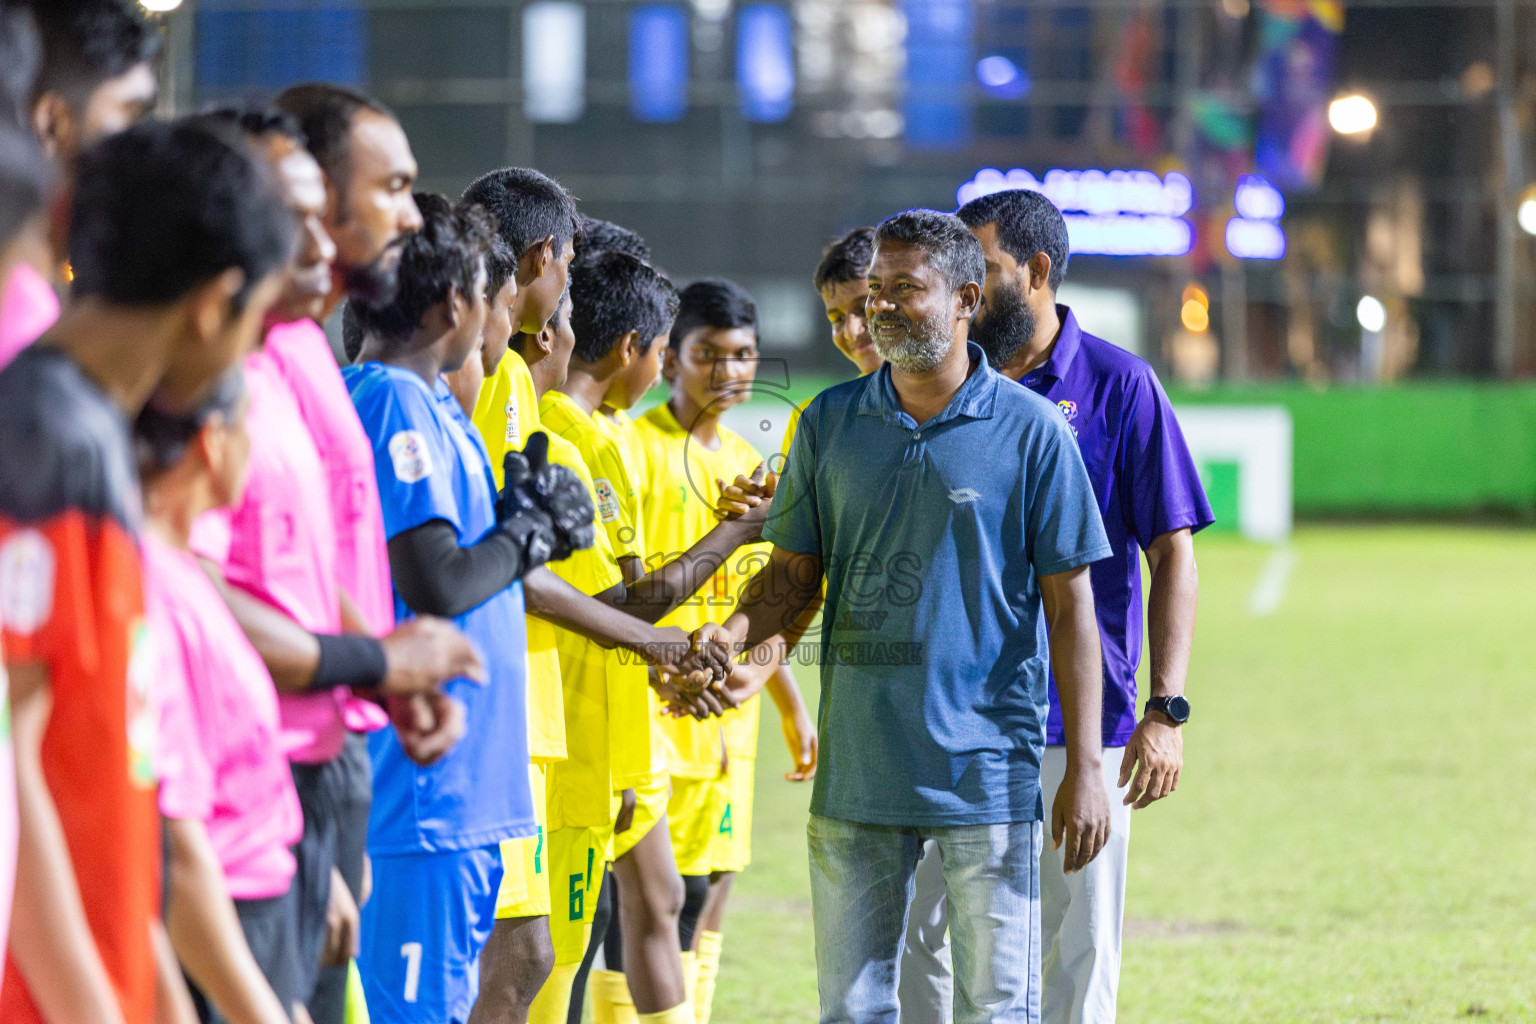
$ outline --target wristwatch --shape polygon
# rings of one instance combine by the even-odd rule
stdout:
[[[1155,711],[1163,712],[1175,725],[1182,725],[1188,721],[1190,714],[1190,703],[1184,696],[1180,695],[1149,698],[1146,703],[1144,713]]]

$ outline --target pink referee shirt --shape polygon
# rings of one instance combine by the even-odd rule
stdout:
[[[56,322],[60,314],[60,303],[53,289],[38,271],[26,263],[17,263],[0,289],[0,370],[9,364],[19,352],[35,341]]]
[[[182,760],[179,776],[162,777],[161,810],[168,817],[197,817],[205,822],[232,898],[261,900],[286,893],[296,868],[290,848],[302,835],[302,813],[282,746],[277,694],[266,668],[194,558],[146,530],[143,541],[147,617],[166,663],[165,677],[180,679],[182,710],[163,713],[161,744],[170,759]]]
[[[327,477],[337,540],[336,559],[338,580],[377,637],[394,630],[393,598],[384,527],[370,441],[360,422],[324,332],[313,320],[305,319],[271,327],[264,346],[289,385],[317,447]],[[355,731],[372,731],[387,725],[387,717],[378,705],[354,697],[346,707],[346,725]]]
[[[341,633],[336,531],[325,469],[294,394],[276,359],[264,348],[248,356],[245,365],[249,404],[246,424],[251,440],[249,479],[242,502],[234,508],[207,513],[196,522],[192,549],[221,566],[228,583],[283,611],[310,633]],[[343,712],[351,699],[350,691],[341,686],[327,693],[279,694],[278,700],[291,761],[322,764],[340,753],[345,737]]]

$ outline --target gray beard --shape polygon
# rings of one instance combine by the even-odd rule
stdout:
[[[953,344],[947,316],[941,312],[916,323],[908,320],[904,337],[892,343],[883,342],[879,334],[872,331],[872,338],[877,352],[896,369],[909,373],[928,372],[938,367],[949,353]]]

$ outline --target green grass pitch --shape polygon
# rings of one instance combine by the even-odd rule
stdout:
[[[1249,602],[1274,550],[1227,537],[1200,538],[1201,606],[1190,690],[1195,712],[1187,734],[1185,774],[1176,795],[1134,816],[1120,1017],[1126,1023],[1536,1021],[1536,533],[1501,530],[1364,526],[1303,528],[1293,539],[1294,565],[1277,609],[1255,617]],[[721,1024],[815,1021],[817,1004],[803,835],[809,788],[782,781],[787,762],[772,710],[764,712],[753,863],[735,885],[714,1019]],[[814,701],[814,672],[800,673]]]

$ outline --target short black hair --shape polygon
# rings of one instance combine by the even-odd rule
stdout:
[[[928,253],[929,261],[942,275],[951,289],[956,291],[971,281],[983,285],[985,277],[984,253],[980,244],[957,216],[929,209],[915,208],[888,217],[877,226],[875,234],[876,248],[881,242],[892,241],[912,245]]]
[[[342,335],[343,351],[348,365],[355,363],[362,349],[366,333],[360,318],[359,309],[365,304],[350,298],[343,304],[342,317]]]
[[[553,236],[556,256],[578,235],[581,223],[574,198],[555,180],[531,168],[508,167],[488,172],[470,184],[463,194],[463,200],[481,205],[498,218],[499,233],[517,259],[521,258],[531,246],[549,236]]]
[[[299,120],[291,114],[274,106],[221,104],[200,111],[195,115],[231,125],[253,138],[260,138],[270,135],[281,135],[302,146],[307,145]]]
[[[242,367],[237,363],[219,382],[207,399],[194,412],[178,415],[159,411],[151,401],[142,409],[133,426],[133,446],[140,477],[147,481],[175,467],[181,460],[190,444],[214,415],[230,418],[247,392]]]
[[[1012,189],[985,195],[972,200],[957,211],[957,216],[969,227],[974,229],[995,223],[999,245],[1021,264],[1043,251],[1051,260],[1049,284],[1053,293],[1059,288],[1065,276],[1070,257],[1070,241],[1066,223],[1059,209],[1040,192],[1026,189]]]
[[[161,51],[161,38],[157,30],[138,14],[134,5],[112,0],[32,0],[30,5],[43,43],[43,63],[32,90],[33,101],[49,92],[57,92],[73,105],[83,105],[101,84],[126,73],[138,65],[155,62]]]
[[[667,278],[640,260],[623,253],[602,253],[571,269],[570,282],[573,307],[570,324],[575,338],[574,357],[586,363],[595,363],[607,355],[621,336],[631,331],[638,331],[642,351],[647,350],[651,342],[669,328],[678,311],[679,301],[677,291]]]
[[[36,136],[21,127],[0,123],[0,247],[8,244],[32,215],[43,206],[47,198],[52,178],[51,167]]]
[[[649,246],[638,233],[610,221],[581,215],[580,230],[576,247],[576,259],[590,258],[603,252],[623,252],[648,264],[652,262],[652,254]]]
[[[30,119],[28,110],[33,94],[33,88],[42,60],[42,44],[32,16],[26,8],[0,1],[0,122],[21,128],[29,127]]]
[[[415,199],[422,216],[422,229],[406,237],[400,259],[398,288],[392,301],[377,308],[357,303],[358,320],[362,330],[389,345],[407,342],[429,309],[447,299],[451,285],[467,298],[471,297],[495,232],[495,219],[478,204],[458,203],[436,193],[415,193]]]
[[[360,112],[367,111],[395,119],[394,113],[382,103],[358,91],[330,83],[308,83],[288,87],[273,100],[273,106],[297,120],[307,147],[329,179],[332,186],[343,193],[350,174],[351,133],[354,121]]]
[[[517,259],[512,255],[510,248],[498,233],[493,235],[489,251],[486,257],[486,272],[487,276],[486,293],[488,301],[493,300],[509,280],[515,275]]]
[[[730,280],[722,278],[705,278],[690,284],[680,293],[678,310],[669,335],[669,348],[678,352],[689,333],[702,328],[730,329],[737,328],[751,328],[755,335],[758,322],[756,304],[745,288]]]
[[[866,277],[873,258],[875,243],[875,227],[857,227],[826,246],[813,275],[813,283],[818,292],[828,287],[854,281],[863,281]]]
[[[232,267],[243,270],[246,284],[236,303],[243,303],[246,292],[285,263],[294,249],[295,226],[270,169],[235,129],[195,119],[169,122],[148,121],[95,143],[79,156],[68,246],[75,296],[96,296],[114,304],[141,305],[172,301]]]

